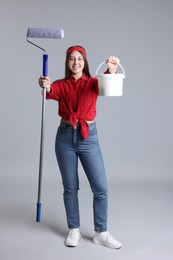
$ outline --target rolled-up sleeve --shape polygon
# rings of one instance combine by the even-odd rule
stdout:
[[[59,81],[58,80],[52,83],[50,88],[51,88],[50,92],[47,92],[46,95],[46,99],[50,99],[57,100],[58,102],[60,95],[61,89],[61,85]]]

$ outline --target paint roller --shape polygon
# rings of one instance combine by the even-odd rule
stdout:
[[[27,33],[27,42],[44,51],[43,57],[43,61],[42,74],[44,77],[48,76],[48,56],[45,49],[38,45],[34,42],[28,39],[29,38],[35,38],[54,39],[63,39],[64,37],[64,33],[63,29],[43,28],[28,28]],[[39,168],[38,190],[37,206],[36,217],[36,221],[39,222],[41,221],[41,209],[42,205],[41,200],[42,177],[43,169],[43,163],[44,143],[45,121],[45,107],[46,93],[46,89],[47,88],[43,87],[42,104],[41,126],[40,148]]]

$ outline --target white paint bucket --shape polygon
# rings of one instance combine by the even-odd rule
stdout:
[[[122,96],[123,94],[123,80],[125,77],[125,72],[121,64],[119,64],[119,65],[124,73],[108,74],[98,74],[98,72],[100,68],[105,62],[104,60],[99,66],[96,71],[96,77],[98,80],[99,92],[99,96]]]

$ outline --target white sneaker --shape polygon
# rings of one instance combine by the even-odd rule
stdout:
[[[101,233],[96,232],[94,237],[93,239],[93,243],[100,245],[102,245],[112,249],[118,249],[122,247],[122,244],[113,237],[110,233],[106,231],[107,232],[99,232]]]
[[[76,229],[71,229],[69,232],[68,236],[65,242],[65,245],[69,247],[74,247],[78,246],[79,243],[81,239],[81,235],[80,232],[78,228],[74,228]]]

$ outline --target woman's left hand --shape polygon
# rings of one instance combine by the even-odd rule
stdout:
[[[109,72],[112,74],[116,73],[118,66],[120,62],[119,58],[118,58],[114,56],[109,56],[106,61],[106,63],[108,66]]]

